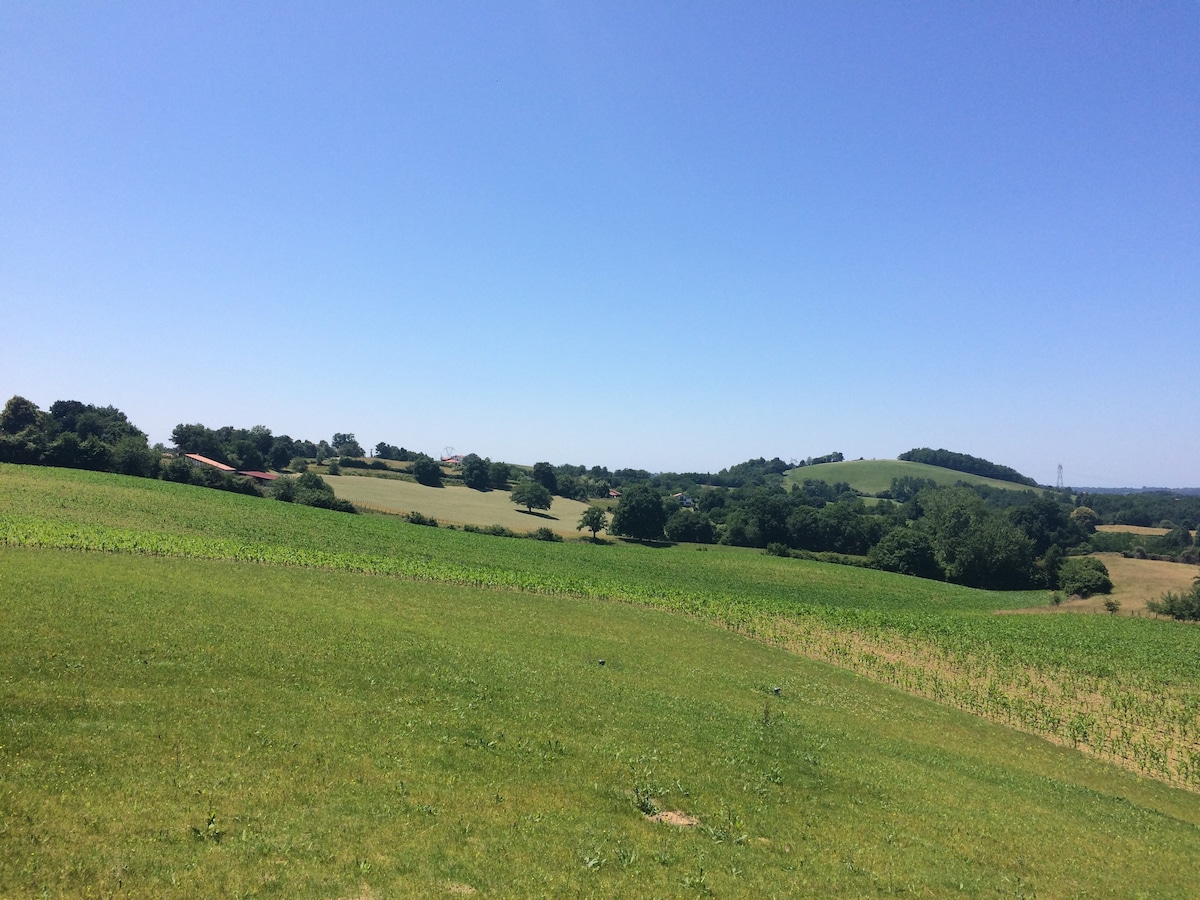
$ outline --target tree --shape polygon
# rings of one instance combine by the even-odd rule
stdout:
[[[1079,506],[1072,511],[1070,515],[1070,519],[1075,522],[1089,535],[1096,531],[1096,526],[1101,521],[1099,516],[1092,508],[1085,506]]]
[[[587,529],[591,531],[593,540],[595,540],[599,531],[607,527],[607,517],[605,511],[598,507],[594,506],[589,506],[583,513],[577,526],[577,530]]]
[[[506,463],[500,462],[496,462],[489,465],[489,480],[492,488],[503,490],[507,489],[511,472],[510,466]]]
[[[490,460],[486,460],[471,452],[463,458],[461,469],[461,475],[466,486],[481,491],[486,491],[491,487],[490,468]]]
[[[929,535],[938,562],[949,581],[969,586],[995,590],[1012,590],[1031,586],[1033,573],[1033,543],[1022,531],[1006,519],[989,512],[975,492],[966,488],[955,487],[922,491],[915,500],[926,512],[919,524]]]
[[[631,486],[623,492],[609,528],[610,533],[624,535],[640,540],[653,540],[661,538],[666,521],[666,516],[662,501],[657,491],[649,483],[639,483]]]
[[[674,541],[707,544],[713,543],[715,535],[711,520],[705,514],[689,509],[679,509],[669,516],[664,526],[665,534],[669,540]]]
[[[333,436],[332,443],[332,447],[336,454],[340,456],[355,457],[363,457],[367,455],[357,441],[353,433],[338,433]]]
[[[419,484],[429,486],[442,487],[442,474],[440,465],[429,456],[422,454],[419,458],[413,461],[410,471]]]
[[[1175,549],[1185,549],[1192,545],[1192,537],[1190,531],[1186,523],[1173,526],[1165,535],[1160,538],[1161,545]]]
[[[0,432],[12,435],[16,435],[27,428],[38,424],[42,416],[37,406],[27,399],[17,395],[9,399],[0,415]]]
[[[558,492],[557,477],[553,467],[549,462],[538,462],[534,464],[531,476],[533,480],[543,485],[552,495]]]
[[[869,557],[872,565],[883,570],[930,579],[941,579],[942,571],[937,562],[932,544],[927,534],[919,528],[900,526],[892,530],[870,550]]]
[[[1094,594],[1107,594],[1112,591],[1113,585],[1105,564],[1099,558],[1084,556],[1082,557],[1069,557],[1063,560],[1059,568],[1059,589],[1069,596],[1077,595],[1081,597],[1088,597]]]
[[[526,506],[528,511],[532,512],[534,508],[550,510],[552,503],[552,496],[549,490],[542,484],[532,479],[524,479],[515,485],[510,496],[513,503]]]

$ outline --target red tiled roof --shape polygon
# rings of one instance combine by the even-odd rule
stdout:
[[[237,474],[254,478],[260,480],[272,481],[280,477],[276,474],[260,471],[244,470],[239,470]]]
[[[198,454],[189,453],[184,455],[186,458],[200,464],[209,466],[218,470],[231,473],[235,471],[233,467],[224,464]]]

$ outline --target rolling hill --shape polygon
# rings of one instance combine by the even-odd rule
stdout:
[[[353,516],[182,485],[76,471],[0,465],[0,764],[5,774],[0,800],[0,894],[7,896],[586,896],[745,897],[882,893],[1188,896],[1200,840],[1196,794],[1165,783],[1200,785],[1194,711],[1200,629],[1174,623],[1100,616],[995,616],[993,611],[1041,602],[1037,595],[997,593],[738,550],[523,541],[414,526],[392,517]],[[1090,755],[1117,749],[1120,728],[1153,751],[1156,730],[1171,737],[1162,756],[1116,766]],[[677,826],[651,819],[672,812]]]
[[[1001,490],[1022,491],[1037,490],[1026,486],[921,463],[897,460],[854,460],[806,466],[790,470],[785,475],[786,482],[800,484],[806,479],[819,479],[831,484],[844,482],[860,492],[873,495],[888,489],[893,478],[910,477],[930,479],[941,485],[951,486],[959,482],[984,485]]]

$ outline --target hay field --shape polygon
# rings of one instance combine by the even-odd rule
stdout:
[[[1014,611],[1021,613],[1083,613],[1106,614],[1104,603],[1109,596],[1118,600],[1122,605],[1117,615],[1142,617],[1151,616],[1145,602],[1161,597],[1166,591],[1181,592],[1189,590],[1194,579],[1200,575],[1200,567],[1158,560],[1127,558],[1118,553],[1096,553],[1095,557],[1101,559],[1107,568],[1114,586],[1111,595],[1097,595],[1086,598],[1066,601],[1058,606],[1029,607]]]
[[[1169,529],[1155,527],[1114,524],[1110,525],[1106,524],[1096,525],[1096,530],[1102,532],[1125,533],[1147,536],[1161,536],[1167,534]]]
[[[460,485],[434,488],[407,481],[346,475],[332,476],[325,475],[325,479],[334,489],[336,496],[369,509],[402,514],[414,511],[436,518],[440,523],[469,524],[483,526],[502,525],[518,532],[530,532],[544,526],[564,536],[580,536],[576,527],[587,504],[555,496],[550,511],[538,510],[532,514],[511,502],[508,491],[495,490],[483,493]]]

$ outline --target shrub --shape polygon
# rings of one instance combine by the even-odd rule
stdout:
[[[404,517],[409,523],[419,525],[437,528],[439,523],[435,518],[427,516],[417,511],[412,511],[407,514]]]
[[[1102,561],[1094,557],[1069,557],[1063,560],[1059,572],[1059,588],[1069,596],[1077,595],[1083,597],[1101,593],[1106,594],[1111,592],[1113,586],[1106,567]]]
[[[1200,577],[1196,578],[1190,591],[1178,593],[1167,592],[1161,598],[1147,602],[1147,608],[1156,614],[1164,614],[1179,620],[1200,620]]]
[[[564,538],[547,527],[540,527],[530,535],[533,539],[541,541],[558,542],[562,542]]]

